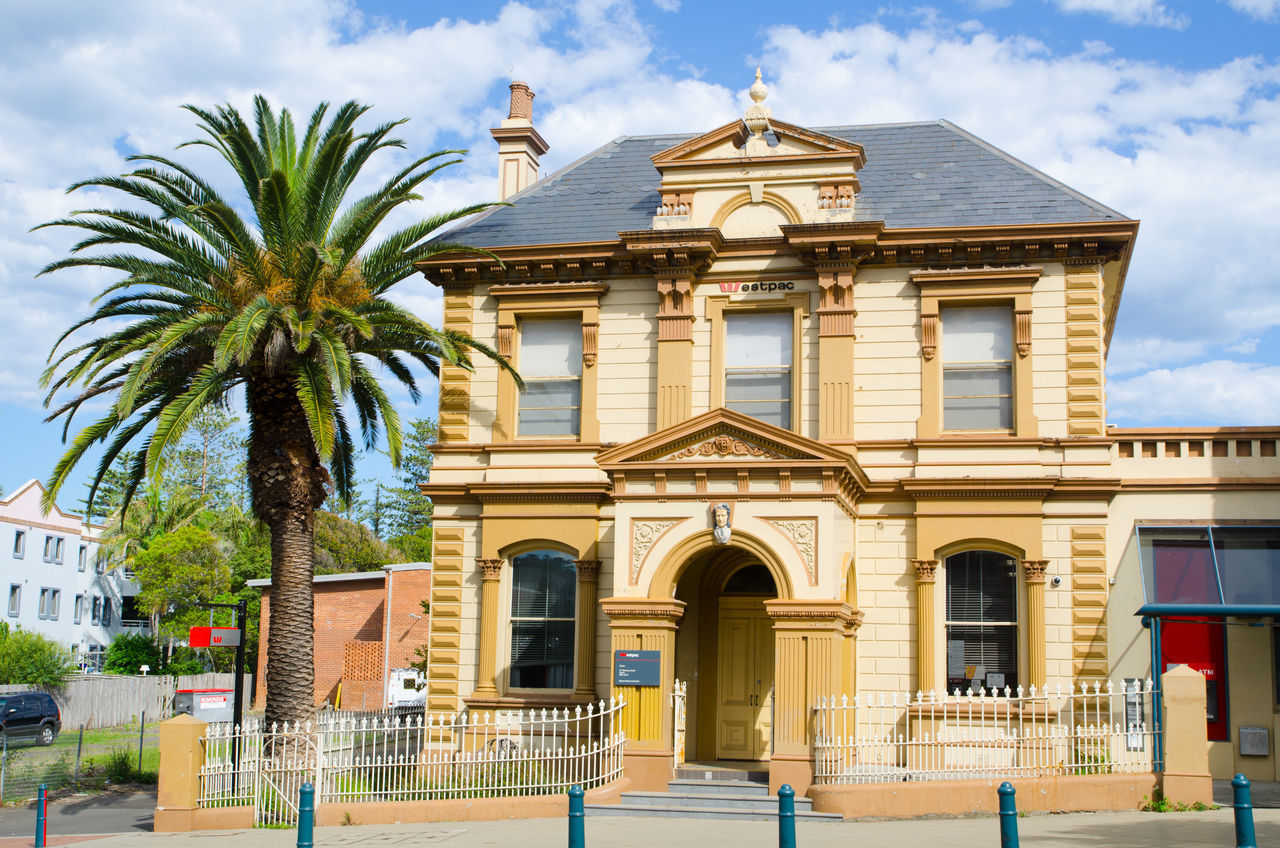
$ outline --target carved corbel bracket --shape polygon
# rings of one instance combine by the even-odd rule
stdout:
[[[501,357],[509,358],[513,355],[514,325],[499,325],[497,332],[497,351]]]
[[[599,324],[592,322],[583,322],[582,327],[582,338],[583,364],[589,367],[596,365],[598,353],[598,336]]]
[[[937,331],[939,315],[935,313],[928,313],[921,316],[921,342],[922,354],[925,360],[932,360],[937,353]]]
[[[1031,310],[1020,310],[1015,312],[1015,339],[1018,356],[1025,358],[1031,351]]]

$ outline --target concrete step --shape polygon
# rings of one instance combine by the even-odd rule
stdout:
[[[727,768],[718,765],[710,766],[703,766],[695,764],[685,764],[676,769],[676,780],[719,781],[745,781],[768,784],[769,774],[767,770]]]
[[[740,809],[728,807],[682,807],[670,806],[666,807],[626,804],[613,805],[586,804],[585,808],[587,816],[643,817],[680,818],[737,820],[777,821],[776,808],[771,812],[749,809]],[[840,814],[796,810],[796,820],[815,821],[842,821]]]
[[[622,804],[662,807],[691,807],[700,808],[715,807],[741,809],[753,809],[768,813],[776,814],[778,807],[778,799],[765,795],[752,794],[746,795],[724,794],[711,794],[691,792],[647,792],[629,791],[622,794],[620,800]],[[797,797],[794,802],[796,812],[812,810],[812,799]]]
[[[668,790],[673,793],[689,793],[709,795],[717,794],[732,795],[751,795],[768,798],[770,795],[767,782],[762,783],[742,780],[719,780],[707,781],[699,779],[678,779],[668,782]]]

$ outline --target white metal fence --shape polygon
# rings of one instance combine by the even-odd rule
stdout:
[[[945,694],[876,693],[842,698],[822,698],[815,712],[815,783],[836,784],[1150,772],[1153,767],[1154,728],[1151,718],[1152,701],[1157,695],[1148,679],[1145,684],[1135,681],[1118,691],[1109,683],[1079,690],[978,692]]]
[[[620,698],[583,707],[501,712],[476,716],[469,713],[400,717],[330,717],[316,725],[239,729],[226,725],[210,725],[205,739],[205,763],[201,773],[200,807],[253,806],[257,825],[296,825],[299,788],[308,781],[316,787],[316,804],[558,794],[577,784],[588,790],[621,777],[624,737],[618,717],[624,704]]]

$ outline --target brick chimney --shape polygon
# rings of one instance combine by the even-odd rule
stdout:
[[[491,129],[491,134],[499,144],[499,199],[504,200],[533,184],[538,178],[539,157],[550,148],[534,127],[532,121],[532,102],[535,95],[526,83],[514,80],[510,85],[510,100],[509,115],[498,128]]]

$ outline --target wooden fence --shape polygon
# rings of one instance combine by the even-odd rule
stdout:
[[[175,678],[163,675],[106,675],[88,674],[72,676],[62,688],[49,690],[61,708],[63,728],[102,727],[136,723],[144,710],[149,721],[172,717],[174,693],[179,689],[221,688],[232,689],[235,676],[231,673],[206,673]],[[246,707],[252,703],[252,675],[245,674],[244,693]],[[30,691],[32,687],[20,685],[0,685],[0,695],[15,692]]]

